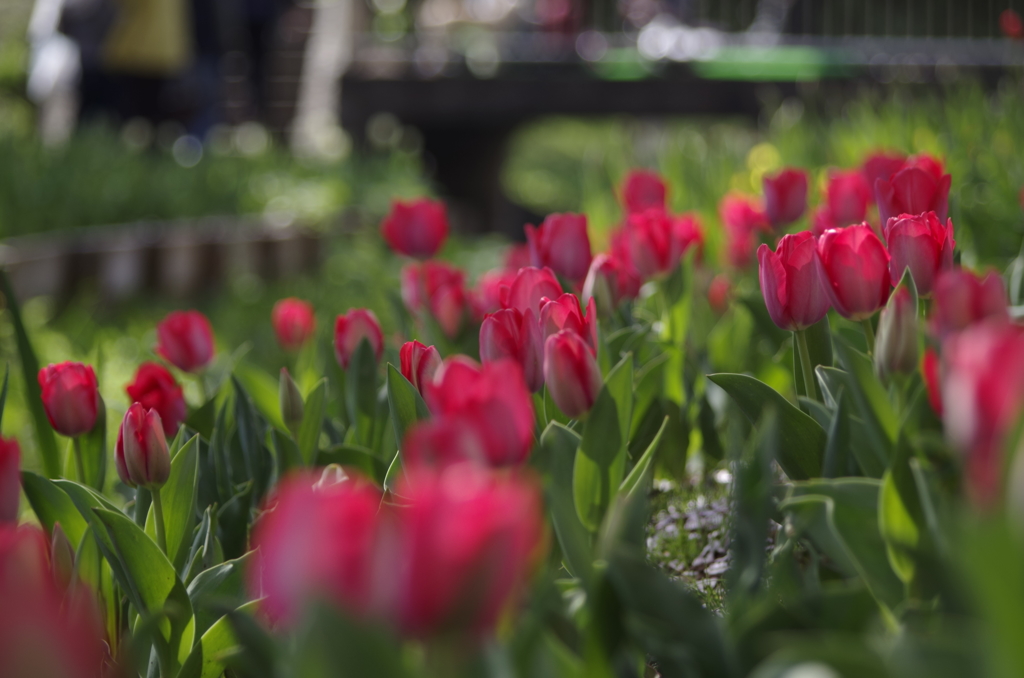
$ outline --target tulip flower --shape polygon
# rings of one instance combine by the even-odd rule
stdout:
[[[181,423],[187,418],[187,408],[181,386],[176,382],[171,372],[158,363],[146,362],[139,366],[133,382],[126,386],[127,395],[133,403],[141,403],[147,410],[152,409],[159,413],[166,437],[172,437],[176,434]]]
[[[889,256],[884,247],[869,225],[865,224],[826,231],[818,240],[816,259],[820,280],[830,302],[839,314],[851,320],[860,321],[868,319],[882,307],[888,299],[891,289],[889,273]],[[874,344],[872,336],[869,346]]]
[[[988,273],[983,277],[961,267],[940,271],[935,280],[931,320],[934,331],[940,336],[965,329],[969,326],[987,319],[1008,321],[1009,317],[1007,307],[1007,294],[1002,278],[995,272]]]
[[[541,306],[540,325],[544,339],[562,330],[568,330],[579,334],[586,342],[592,353],[596,356],[598,344],[598,333],[596,307],[593,298],[588,303],[585,316],[579,298],[575,295],[566,293],[554,300],[544,299]]]
[[[951,178],[948,174],[937,176],[934,163],[905,166],[888,180],[878,179],[874,186],[881,224],[887,224],[890,218],[905,214],[917,215],[926,212],[935,212],[939,222],[945,222],[947,217],[948,200]]]
[[[283,421],[291,432],[297,437],[304,417],[304,400],[287,368],[282,367],[279,374],[279,404]]]
[[[488,454],[487,435],[472,417],[452,415],[418,422],[409,429],[401,446],[403,467],[408,469],[423,466],[440,468],[459,463],[469,462],[491,467],[491,461]]]
[[[708,289],[708,297],[709,305],[716,314],[724,314],[728,307],[732,291],[732,283],[727,276],[720,274],[714,277],[710,283]]]
[[[1024,39],[1024,21],[1018,13],[1011,8],[1007,8],[1000,13],[998,21],[1001,32],[1007,38],[1014,40],[1020,40]]]
[[[459,334],[467,317],[472,312],[470,295],[465,288],[465,274],[460,270],[442,262],[428,261],[421,264],[412,264],[403,268],[401,276],[401,287],[402,297],[407,309],[414,314],[426,312],[433,318],[447,337],[454,338]]]
[[[532,398],[522,370],[518,363],[508,359],[495,360],[479,366],[463,355],[444,360],[433,381],[426,386],[425,401],[435,417],[458,416],[474,420],[482,434],[488,460],[494,466],[521,464],[528,456],[532,447],[535,422]]]
[[[157,353],[173,365],[186,372],[198,372],[211,361],[214,353],[214,346],[212,329],[207,318],[196,310],[172,312],[159,323],[156,330],[158,342]]]
[[[756,199],[734,193],[726,195],[719,204],[719,212],[726,234],[725,260],[728,264],[737,268],[745,268],[750,262],[757,240],[757,233],[761,231],[769,231],[771,227],[761,206]]]
[[[347,369],[352,357],[363,340],[368,341],[376,361],[380,360],[383,352],[384,342],[383,335],[378,321],[374,313],[367,309],[351,309],[346,314],[337,316],[335,324],[334,345],[336,359],[343,369]]]
[[[50,365],[40,370],[38,377],[43,405],[51,426],[60,434],[71,437],[76,437],[91,431],[95,425],[100,405],[97,381],[92,366],[71,362]]]
[[[407,202],[393,201],[389,213],[381,224],[381,234],[393,251],[415,258],[427,259],[435,255],[442,246],[447,236],[449,228],[444,202],[422,198]]]
[[[478,316],[482,316],[502,309],[502,299],[507,298],[509,290],[516,276],[519,269],[514,270],[506,269],[496,269],[484,273],[478,280],[475,288],[471,297],[471,302]],[[526,266],[530,266],[527,261]]]
[[[909,267],[919,294],[928,297],[933,289],[935,279],[940,270],[952,268],[953,262],[953,252],[955,245],[952,220],[948,220],[945,226],[940,223],[933,211],[914,216],[905,214],[889,219],[884,228],[884,234],[888,244],[890,280],[894,286],[898,284],[905,270]]]
[[[426,383],[431,382],[442,361],[439,353],[434,346],[427,346],[417,341],[413,341],[404,343],[400,350],[400,366],[402,375],[422,394]]]
[[[868,205],[872,199],[872,190],[861,172],[856,170],[849,171],[835,171],[830,173],[826,193],[828,209],[834,223],[844,226],[862,222],[865,217]]]
[[[629,214],[639,213],[651,209],[665,210],[667,189],[664,181],[657,173],[645,170],[632,170],[627,176],[623,183],[622,194],[623,202]]]
[[[773,228],[780,228],[798,220],[806,210],[808,182],[807,174],[803,170],[794,168],[787,168],[774,175],[763,177],[763,189],[765,201],[765,213]]]
[[[588,412],[596,400],[603,383],[602,376],[594,355],[582,337],[575,332],[563,330],[547,338],[545,345],[544,368],[545,381],[554,402],[565,415],[571,418],[579,418]]]
[[[538,392],[543,386],[543,342],[541,328],[532,310],[528,308],[525,313],[513,308],[508,308],[486,315],[481,325],[479,340],[481,362],[486,363],[508,358],[514,361],[521,366],[528,387],[531,392]]]
[[[16,523],[19,515],[20,489],[20,463],[21,453],[18,441],[13,438],[5,438],[0,435],[0,526],[4,523]]]
[[[539,318],[541,300],[546,297],[555,298],[561,295],[563,291],[561,286],[551,269],[547,268],[526,267],[519,270],[508,289],[503,295],[502,308],[514,308],[524,313],[528,310],[532,311],[535,318]]]
[[[610,314],[625,300],[635,298],[639,293],[641,281],[630,264],[614,254],[598,254],[593,259],[582,289],[582,299],[588,303],[593,298],[603,314]]]
[[[549,267],[557,274],[573,281],[580,281],[586,276],[592,257],[585,214],[549,214],[540,227],[526,226],[525,232],[533,266],[540,268]]]
[[[941,417],[943,412],[940,377],[939,357],[934,349],[928,348],[924,353],[920,368],[922,379],[926,387],[928,400],[934,412]]]
[[[893,293],[881,313],[873,355],[876,372],[886,378],[899,374],[910,374],[918,368],[919,346],[917,306],[908,288],[900,284]]]
[[[526,267],[531,265],[532,257],[529,244],[517,244],[511,245],[507,249],[504,261],[504,270],[510,272],[514,275],[521,268]]]
[[[631,214],[628,218],[621,238],[633,267],[642,279],[648,279],[671,272],[678,264],[683,254],[692,246],[701,247],[703,240],[699,224],[692,215],[684,215],[674,218],[662,210],[650,209],[643,212]]]
[[[870,199],[874,199],[873,189],[878,179],[889,181],[895,173],[902,169],[907,159],[902,154],[879,151],[867,156],[861,166],[861,171],[872,193]]]
[[[277,301],[272,310],[271,320],[279,344],[287,351],[298,351],[313,334],[316,324],[315,314],[312,305],[305,301],[292,297]]]
[[[840,227],[840,224],[836,223],[831,212],[827,206],[819,206],[812,212],[811,221],[812,226],[811,231],[816,236],[822,235],[825,231]]]
[[[830,304],[820,277],[815,258],[817,243],[815,237],[809,231],[783,236],[775,253],[764,243],[758,248],[759,276],[762,293],[771,318],[780,328],[793,331],[802,330],[820,321],[827,313]]]
[[[134,403],[127,411],[120,427],[115,450],[115,464],[122,482],[131,487],[144,487],[148,489],[157,489],[167,481],[170,473],[170,461],[168,447],[161,420],[157,410],[147,409],[140,403]]]

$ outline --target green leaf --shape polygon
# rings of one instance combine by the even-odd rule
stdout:
[[[160,491],[164,509],[165,531],[168,552],[167,557],[174,565],[175,571],[182,572],[187,560],[187,555],[192,542],[194,528],[196,521],[196,498],[197,490],[199,438],[197,434],[187,441],[172,459],[169,479]],[[145,530],[146,534],[155,539],[155,511],[151,508],[147,516]]]
[[[884,386],[875,375],[873,363],[870,358],[855,349],[840,336],[836,342],[836,348],[845,371],[853,378],[849,382],[851,393],[861,412],[862,417],[867,421],[876,423],[885,436],[884,440],[887,444],[886,451],[892,450],[897,438],[899,423],[895,410]]]
[[[79,510],[68,495],[52,481],[31,471],[21,472],[22,488],[39,521],[49,535],[55,523],[59,523],[74,548],[78,549],[88,526]]]
[[[883,476],[879,502],[879,527],[887,546],[887,552],[892,568],[905,583],[910,583],[914,578],[917,558],[929,533],[921,503],[914,474],[910,466],[913,452],[905,435],[901,435],[898,441],[893,463]]]
[[[619,487],[619,493],[626,496],[632,496],[635,492],[646,491],[653,473],[654,461],[670,418],[665,416],[655,437]],[[642,482],[645,476],[650,476]]]
[[[321,603],[314,610],[311,621],[298,635],[295,653],[290,664],[295,676],[338,676],[361,677],[378,676],[392,678],[402,678],[408,675],[402,661],[403,653],[398,641],[389,632],[375,624],[353,619],[337,608]]]
[[[606,385],[601,390],[584,426],[581,443],[575,459],[573,474],[573,493],[574,503],[581,522],[591,531],[596,531],[599,527],[615,490],[619,487],[625,470],[626,450],[622,437],[616,404]]]
[[[612,397],[615,402],[620,434],[623,438],[622,443],[624,447],[627,442],[631,426],[634,388],[633,377],[633,353],[627,353],[611,370],[606,377],[604,386]]]
[[[832,478],[850,474],[849,471],[851,464],[850,416],[845,391],[839,393],[836,407],[829,430],[822,475],[827,478]]]
[[[545,458],[549,471],[546,477],[546,492],[555,533],[562,551],[565,565],[570,574],[584,581],[589,580],[592,559],[589,534],[580,521],[570,498],[573,492],[573,466],[581,438],[574,432],[558,422],[551,422],[541,436],[539,454]]]
[[[241,452],[244,465],[244,479],[253,483],[253,489],[251,497],[252,506],[255,508],[269,488],[273,469],[273,459],[265,444],[265,423],[259,416],[252,401],[239,380],[232,376],[232,381],[235,392],[235,418],[237,441]],[[231,469],[236,473],[237,469]]]
[[[396,452],[386,472],[383,484],[384,489],[389,492],[394,492],[402,469],[401,453]]]
[[[345,374],[345,398],[350,422],[355,432],[354,442],[372,448],[374,439],[374,429],[377,407],[377,361],[376,356],[368,340],[364,338],[351,358]]]
[[[240,362],[234,370],[233,375],[244,387],[262,416],[276,429],[287,434],[288,429],[281,415],[279,396],[279,382],[272,375],[257,367],[247,362]],[[213,412],[210,411],[210,425],[213,426]],[[208,438],[210,433],[203,433]]]
[[[417,390],[392,364],[388,363],[387,368],[386,384],[392,424],[397,442],[401,445],[409,428],[418,421],[426,420],[430,416],[428,408]]]
[[[827,439],[826,433],[817,422],[794,406],[775,390],[754,378],[743,374],[720,374],[707,375],[711,381],[725,390],[754,425],[759,422],[766,407],[770,405],[777,411],[780,440],[778,463],[790,478],[796,480],[806,480],[820,475]]]
[[[761,585],[766,562],[765,545],[769,537],[769,520],[773,512],[773,478],[772,463],[781,452],[779,418],[774,408],[768,407],[758,424],[756,435],[751,438],[742,458],[735,468],[736,478],[732,499],[734,504],[730,549],[732,557],[727,577],[731,608],[729,613],[737,615],[750,604]]]
[[[248,565],[248,560],[253,552],[249,552],[242,557],[222,563],[200,572],[186,588],[196,614],[196,634],[203,635],[222,614],[225,607],[238,605],[245,597],[245,570]]]
[[[845,398],[852,403],[852,409],[849,414],[850,422],[850,449],[862,472],[869,477],[881,478],[888,465],[888,451],[891,447],[891,443],[866,404],[856,380],[848,373],[840,369],[819,367],[817,371],[820,383],[829,393],[829,397],[838,405],[838,400],[845,393]]]
[[[580,451],[601,468],[608,469],[624,447],[616,403],[607,385],[601,390],[584,424]]]
[[[43,406],[38,378],[40,367],[23,322],[18,304],[6,272],[0,269],[0,284],[7,308],[11,315],[21,365],[24,391],[23,396],[32,418],[36,440],[39,450],[45,474],[50,478],[57,478],[61,476],[60,456],[53,430],[50,425]]]
[[[98,490],[102,492],[106,474],[107,464],[106,431],[106,408],[102,397],[98,397],[97,419],[94,429],[76,439],[79,447],[86,479],[78,478],[75,444],[75,440],[69,440],[68,448],[65,459],[63,476],[68,479],[75,480]]]
[[[231,654],[237,646],[236,636],[229,617],[225,615],[220,618],[202,634],[200,642],[196,643],[181,669],[177,678],[219,678],[224,672],[226,667],[223,659]],[[238,608],[238,613],[255,614],[259,608],[259,601],[251,601]]]
[[[809,357],[812,371],[819,365],[831,367],[833,363],[832,339],[828,317],[827,314],[822,320],[804,330],[809,353]],[[802,364],[798,354],[799,344],[794,333],[794,385],[799,396],[810,397],[805,391]]]
[[[326,405],[326,397],[327,381],[325,378],[320,380],[306,398],[305,407],[298,437],[298,446],[302,459],[307,466],[311,466],[316,458]]]

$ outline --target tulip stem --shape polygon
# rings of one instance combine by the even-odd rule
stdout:
[[[867,343],[867,355],[872,356],[875,343],[875,336],[872,324],[870,318],[865,318],[861,322]]]
[[[818,398],[814,375],[806,335],[806,330],[798,330],[794,332],[797,344],[796,348],[798,353],[802,372],[806,397],[817,400]]]
[[[151,490],[152,498],[152,504],[154,511],[154,520],[157,542],[162,551],[167,555],[167,547],[164,523],[164,518],[160,488],[154,488]]]
[[[72,438],[73,444],[73,453],[75,457],[76,469],[78,480],[81,484],[86,485],[88,484],[85,473],[84,461],[83,461],[80,442],[80,438],[77,436]]]

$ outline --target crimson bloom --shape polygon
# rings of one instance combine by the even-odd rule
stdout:
[[[486,435],[475,420],[470,417],[454,415],[417,422],[407,432],[401,447],[403,468],[414,468],[422,466],[441,468],[458,463],[469,462],[485,466],[491,465],[487,450]]]
[[[379,361],[383,353],[384,341],[382,332],[378,321],[375,315],[371,310],[361,308],[349,310],[346,314],[337,316],[335,324],[334,345],[336,359],[343,369],[347,369],[352,357],[364,339],[368,341],[374,353],[375,360]]]
[[[843,226],[862,222],[865,217],[868,205],[872,199],[872,191],[860,170],[830,172],[826,191],[827,205],[834,223]]]
[[[160,416],[166,436],[173,437],[176,433],[180,424],[187,418],[187,408],[181,386],[176,382],[171,372],[158,363],[146,362],[139,366],[133,382],[126,386],[126,391],[132,403],[141,403],[145,409],[155,410]]]
[[[830,302],[839,314],[851,320],[862,320],[870,317],[885,305],[891,291],[889,271],[889,255],[869,225],[865,224],[826,231],[818,240],[816,259],[820,280]]]
[[[702,246],[703,238],[699,223],[692,215],[684,215],[673,217],[664,211],[654,208],[643,212],[630,214],[620,237],[633,267],[642,279],[649,279],[669,272],[677,266],[683,254],[692,246]]]
[[[1005,286],[1000,275],[993,271],[981,276],[961,267],[940,271],[935,280],[931,320],[933,328],[938,335],[944,336],[950,333],[962,330],[973,324],[989,319],[1005,321],[1009,319]]]
[[[461,416],[473,421],[480,431],[490,465],[497,466],[519,464],[527,458],[532,447],[535,422],[532,398],[520,365],[509,359],[500,359],[488,362],[480,366],[464,356],[456,356],[443,362],[434,379],[426,388],[425,399],[432,413],[437,417]]]
[[[622,194],[624,204],[629,214],[638,213],[651,209],[665,210],[666,206],[666,199],[667,189],[664,181],[659,174],[652,171],[635,169],[629,172],[623,183]]]
[[[892,285],[898,285],[904,271],[909,267],[919,293],[923,296],[931,295],[935,279],[940,270],[952,268],[955,243],[951,218],[943,227],[933,211],[914,216],[905,214],[889,219],[884,228],[890,258],[889,268]]]
[[[906,157],[902,154],[896,152],[876,151],[866,157],[861,166],[861,172],[872,192],[878,179],[889,181],[895,173],[902,169],[906,161]]]
[[[925,350],[922,360],[920,369],[923,381],[925,385],[929,403],[935,413],[941,417],[943,413],[943,408],[941,391],[939,359],[938,355],[934,349],[930,348]]]
[[[519,269],[512,270],[507,269],[494,269],[483,274],[478,280],[474,291],[471,297],[471,301],[477,314],[481,317],[502,308],[502,299],[507,297],[509,289],[516,276]],[[529,261],[524,265],[529,267]]]
[[[122,482],[132,487],[159,488],[168,480],[170,472],[170,457],[163,426],[159,414],[154,409],[146,409],[141,403],[134,403],[127,411],[120,427],[115,448],[115,465]]]
[[[20,489],[20,463],[21,453],[18,441],[14,438],[5,438],[0,435],[0,524],[7,522],[17,522],[19,511]]]
[[[403,268],[401,275],[401,290],[403,301],[410,312],[414,314],[426,312],[433,318],[447,337],[454,338],[459,334],[467,317],[472,312],[470,296],[465,287],[465,274],[459,269],[446,263],[435,261],[428,261],[421,264],[410,264]]]
[[[808,230],[800,233],[785,236],[781,239],[775,252],[765,243],[758,248],[759,276],[762,293],[771,318],[780,328],[793,331],[802,330],[818,322],[827,314],[830,304],[820,279],[815,257],[817,246],[816,238]]]
[[[548,299],[542,300],[540,324],[544,339],[562,330],[569,330],[581,336],[587,344],[593,354],[597,355],[598,337],[597,318],[595,302],[592,298],[588,303],[585,314],[579,298],[572,294],[566,293],[553,300]]]
[[[1010,39],[1017,40],[1024,39],[1024,21],[1019,14],[1012,9],[1008,8],[999,13],[999,23],[1000,29],[1004,36]]]
[[[381,232],[384,239],[394,251],[416,258],[425,259],[432,257],[442,246],[447,236],[449,228],[444,202],[421,198],[407,202],[398,200],[392,202],[391,208],[381,225]]]
[[[158,342],[157,353],[181,370],[188,372],[197,372],[206,366],[212,359],[214,353],[213,334],[209,320],[201,313],[194,310],[188,311],[176,311],[169,314],[158,324],[156,330]]]
[[[737,268],[745,268],[750,262],[757,240],[759,231],[770,231],[771,227],[760,203],[757,199],[736,193],[730,193],[723,197],[719,205],[719,212],[726,234],[725,260],[731,265]]]
[[[596,299],[598,307],[605,313],[611,313],[623,300],[635,298],[639,293],[641,282],[631,265],[612,252],[611,254],[598,254],[593,259],[582,289],[582,298],[586,300]]]
[[[603,383],[602,376],[594,355],[585,341],[578,333],[567,330],[562,330],[548,337],[545,344],[544,371],[545,381],[554,402],[565,415],[571,418],[578,418],[588,412],[596,400]]]
[[[486,315],[481,325],[479,340],[481,362],[487,363],[506,358],[514,360],[521,367],[528,387],[531,392],[538,392],[543,386],[543,344],[541,328],[533,311],[529,308],[522,312],[514,308],[508,308]]]
[[[708,298],[709,304],[713,311],[721,316],[728,308],[729,302],[732,292],[732,283],[726,275],[720,274],[714,277],[710,283],[708,289]]]
[[[765,213],[772,226],[776,229],[797,221],[805,212],[807,205],[807,199],[808,179],[805,171],[795,168],[785,168],[776,174],[763,177],[763,188],[765,200]]]
[[[315,329],[316,321],[313,307],[310,303],[300,299],[292,297],[278,300],[274,305],[271,316],[272,324],[279,344],[286,350],[295,351],[301,348],[312,335]]]
[[[908,161],[908,165],[893,175],[890,180],[878,179],[874,186],[881,224],[887,224],[890,218],[905,214],[917,215],[926,212],[934,212],[941,223],[947,219],[948,200],[951,178],[949,174],[941,174],[942,168],[935,160],[918,158],[914,164]]]
[[[502,293],[502,308],[514,308],[524,313],[528,310],[532,311],[535,318],[539,318],[541,300],[546,297],[555,298],[563,293],[562,287],[551,269],[547,268],[526,267],[519,270],[508,289]]]
[[[57,364],[52,364],[40,370],[38,377],[43,405],[51,426],[60,434],[71,437],[76,437],[92,430],[96,422],[100,399],[96,377],[92,367],[77,362],[64,362]]]
[[[434,346],[427,346],[418,341],[413,341],[404,343],[400,350],[400,363],[402,375],[422,394],[425,384],[432,380],[442,361],[438,351]]]
[[[548,215],[540,227],[525,226],[525,232],[533,266],[540,268],[549,267],[556,273],[570,280],[579,281],[586,276],[592,256],[585,215],[565,213]]]

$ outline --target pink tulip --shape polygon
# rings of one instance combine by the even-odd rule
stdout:
[[[831,212],[827,206],[819,206],[812,212],[811,221],[812,226],[811,231],[815,236],[819,236],[828,230],[841,227],[836,222]]]
[[[458,336],[467,318],[472,312],[470,296],[465,287],[465,274],[457,268],[442,262],[428,261],[421,264],[410,264],[403,268],[401,276],[401,288],[403,300],[408,310],[413,314],[428,313],[437,323],[447,337],[454,338]]]
[[[509,290],[519,270],[501,269],[494,269],[483,274],[478,280],[475,288],[471,297],[471,301],[477,315],[482,316],[496,311],[502,308],[502,299],[507,298]]]
[[[802,330],[818,322],[827,314],[830,304],[820,279],[815,257],[817,245],[816,239],[809,231],[783,236],[775,253],[763,243],[758,250],[759,276],[762,293],[771,318],[780,328],[793,331]]]
[[[535,318],[539,318],[541,299],[545,297],[554,298],[561,295],[563,291],[560,284],[551,269],[545,268],[526,267],[519,270],[508,289],[503,295],[502,304],[503,308],[514,308],[524,313],[528,310],[532,311]]]
[[[737,268],[744,268],[750,263],[758,238],[758,232],[770,230],[770,225],[760,203],[756,199],[736,193],[726,194],[719,204],[719,213],[726,235],[725,261],[730,265]]]
[[[528,387],[531,392],[538,392],[543,386],[543,345],[541,328],[532,310],[528,308],[525,313],[513,308],[500,310],[485,317],[481,325],[479,340],[481,360],[484,364],[507,358],[515,361],[522,369]]]
[[[459,416],[474,420],[482,433],[490,464],[495,466],[519,464],[527,458],[532,447],[535,422],[532,398],[521,367],[510,359],[500,359],[485,363],[482,367],[462,355],[445,360],[426,390],[425,399],[431,411],[436,417]]]
[[[929,348],[925,350],[920,369],[923,382],[924,382],[929,403],[935,413],[940,417],[943,415],[943,408],[941,392],[939,360],[938,355],[934,349]]]
[[[878,179],[889,181],[895,173],[902,169],[906,161],[905,156],[899,153],[880,151],[873,153],[866,157],[861,167],[861,172],[872,192]]]
[[[725,274],[720,274],[715,276],[709,284],[708,293],[708,297],[709,305],[715,313],[720,315],[725,313],[728,308],[730,299],[732,294],[732,282]]]
[[[919,294],[926,296],[931,295],[936,277],[941,270],[952,268],[955,243],[951,218],[943,227],[933,211],[915,216],[905,214],[889,219],[884,228],[890,259],[889,268],[891,281],[894,286],[899,284],[905,270],[909,267]]]
[[[0,523],[16,523],[19,515],[20,491],[20,461],[21,455],[19,443],[15,438],[5,438],[0,435]]]
[[[1020,40],[1024,39],[1024,19],[1015,11],[1011,8],[1007,8],[1000,13],[998,21],[1001,32],[1007,38],[1014,40]]]
[[[404,343],[400,350],[400,363],[402,375],[422,394],[426,383],[430,382],[433,378],[442,361],[439,353],[434,346],[426,346],[417,340]]]
[[[892,287],[888,270],[889,256],[881,242],[867,223],[860,225],[826,231],[818,240],[816,259],[820,280],[830,302],[839,314],[852,320],[870,319],[887,301]]]
[[[593,259],[582,289],[582,299],[587,300],[596,299],[598,307],[602,309],[602,313],[611,313],[625,300],[635,298],[639,293],[641,282],[631,265],[614,254],[598,254]]]
[[[650,209],[640,213],[633,213],[628,217],[622,238],[628,252],[633,267],[642,279],[648,279],[671,272],[678,264],[683,254],[692,246],[701,247],[703,241],[699,224],[692,215],[684,215],[674,218],[666,212],[656,209]]]
[[[587,413],[596,400],[603,383],[602,376],[594,355],[582,337],[575,332],[564,330],[548,337],[545,344],[544,374],[546,384],[554,402],[565,415],[571,418],[578,418]]]
[[[271,315],[272,325],[279,343],[286,351],[295,351],[301,348],[312,335],[315,329],[316,321],[312,305],[305,301],[293,297],[279,300],[274,306]]]
[[[573,281],[581,281],[586,275],[592,258],[585,214],[549,214],[540,227],[526,226],[525,231],[533,266],[551,268],[555,273]]]
[[[808,180],[806,172],[800,169],[792,168],[786,168],[774,175],[763,177],[763,188],[765,200],[765,212],[770,223],[776,229],[794,222],[801,218],[807,207],[807,198]]]
[[[443,202],[421,198],[406,202],[398,200],[392,202],[391,209],[381,225],[381,233],[388,245],[396,252],[417,258],[424,259],[432,257],[443,245],[449,229],[445,206]]]
[[[540,323],[544,339],[562,330],[568,330],[574,332],[582,337],[592,352],[596,357],[598,344],[597,316],[595,303],[592,298],[588,303],[585,316],[579,298],[575,295],[566,293],[553,300],[542,300]]]
[[[629,214],[639,213],[651,209],[665,210],[667,189],[664,181],[657,173],[645,170],[632,170],[624,181],[622,190],[623,202]]]
[[[188,372],[196,372],[202,369],[212,360],[214,352],[213,332],[208,319],[197,311],[173,311],[158,324],[156,330],[158,342],[157,353],[181,370]]]
[[[459,463],[469,462],[484,466],[491,466],[486,433],[472,417],[456,415],[449,415],[424,421],[418,422],[409,429],[401,446],[403,468],[409,469],[424,466],[440,468]]]
[[[931,321],[934,330],[940,336],[965,329],[969,326],[987,319],[1008,321],[1007,296],[1002,278],[995,272],[988,273],[984,277],[962,268],[954,268],[941,271],[935,280]]]
[[[862,222],[865,217],[868,205],[872,199],[872,192],[870,186],[858,170],[831,172],[826,190],[827,204],[834,223],[842,225],[848,225]]]
[[[374,313],[367,309],[351,309],[346,314],[337,316],[335,325],[334,346],[336,359],[343,369],[347,369],[352,357],[363,340],[368,341],[374,353],[375,360],[379,361],[383,353],[384,341],[382,332],[378,321]]]
[[[518,244],[509,246],[506,252],[504,263],[504,270],[510,272],[514,275],[521,268],[526,267],[531,265],[532,258],[530,248],[528,244]]]
[[[96,422],[100,399],[96,377],[92,367],[84,364],[71,362],[50,365],[40,370],[38,377],[43,405],[49,421],[54,430],[65,436],[74,437],[84,434],[92,430]]]
[[[935,161],[919,160],[918,164],[904,167],[889,180],[880,179],[875,182],[875,192],[881,223],[886,225],[890,218],[905,214],[917,215],[926,212],[935,212],[939,222],[946,222],[948,207],[948,200],[951,178],[948,174],[935,176],[936,166]],[[942,171],[938,165],[938,171]]]
[[[126,386],[126,391],[132,403],[141,403],[147,410],[152,409],[160,415],[166,437],[173,437],[177,432],[180,424],[187,418],[187,408],[181,387],[175,380],[171,372],[158,363],[146,362],[139,366],[134,381]]]
[[[158,413],[152,409],[147,410],[141,403],[134,403],[127,411],[119,430],[115,450],[115,463],[119,476],[123,482],[131,487],[159,488],[168,480],[170,472],[170,457],[162,422]]]

